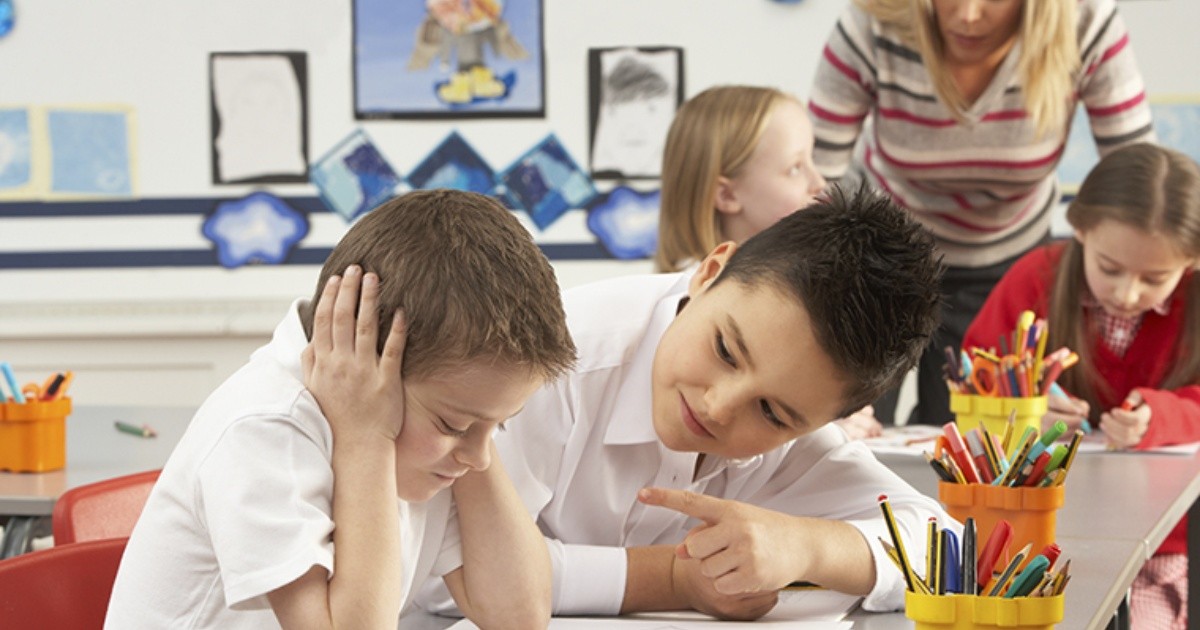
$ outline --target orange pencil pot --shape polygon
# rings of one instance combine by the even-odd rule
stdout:
[[[950,409],[955,415],[957,427],[964,434],[982,424],[993,435],[1004,436],[1009,416],[1016,410],[1013,433],[1018,438],[1024,434],[1026,428],[1033,428],[1040,435],[1041,421],[1048,409],[1048,396],[1024,397],[1001,397],[950,393]]]
[[[41,472],[62,469],[65,465],[66,448],[65,433],[65,421],[71,410],[71,398],[61,398],[53,401],[31,401],[21,404],[9,400],[0,406],[0,470],[19,472]]]
[[[987,541],[998,521],[1005,520],[1013,527],[1013,550],[1031,542],[1034,553],[1055,542],[1056,516],[1064,501],[1064,487],[1060,485],[1047,487],[1006,487],[987,484],[959,484],[941,481],[939,485],[939,499],[949,514],[960,522],[971,516],[975,520],[979,541]]]
[[[906,595],[905,615],[914,622],[916,630],[959,630],[1001,628],[1013,630],[1039,630],[1052,628],[1062,620],[1064,611],[1064,596],[1003,598],[956,594],[944,595],[930,595],[909,591]]]

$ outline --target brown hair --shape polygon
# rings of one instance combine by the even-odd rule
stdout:
[[[703,91],[683,104],[674,117],[664,146],[658,241],[655,262],[657,271],[678,271],[690,261],[699,261],[725,239],[721,233],[715,205],[718,177],[734,177],[751,156],[762,135],[770,114],[778,102],[791,97],[773,88],[742,86],[718,86]]]
[[[390,199],[358,220],[343,237],[324,264],[312,302],[300,311],[305,334],[311,338],[313,308],[330,276],[343,273],[351,263],[380,276],[380,351],[391,325],[392,313],[404,308],[408,333],[403,365],[405,375],[424,375],[478,358],[528,368],[532,374],[551,380],[574,364],[575,348],[566,325],[554,271],[529,234],[512,213],[491,197],[457,190],[420,190]]]
[[[1077,0],[1023,0],[1021,24],[1018,35],[1021,45],[1017,71],[1024,96],[1025,108],[1036,125],[1037,133],[1042,134],[1064,127],[1069,118],[1073,104],[1073,80],[1080,68],[1081,60],[1076,31],[1077,23]],[[908,45],[916,47],[940,97],[956,118],[961,121],[968,106],[945,66],[943,51],[944,44],[931,0],[853,0],[857,5],[880,21],[894,26]]]
[[[1105,221],[1115,221],[1146,233],[1163,236],[1186,257],[1200,258],[1200,166],[1182,153],[1146,143],[1125,146],[1103,158],[1088,175],[1067,211],[1067,220],[1078,232],[1086,232]],[[1064,388],[1088,401],[1096,419],[1102,410],[1098,396],[1101,392],[1112,397],[1107,385],[1092,363],[1090,350],[1096,335],[1088,329],[1082,314],[1081,298],[1088,292],[1084,268],[1083,247],[1073,238],[1067,245],[1057,270],[1049,307],[1050,331],[1049,343],[1054,347],[1067,346],[1080,356],[1079,364],[1063,373],[1060,380]],[[1200,341],[1200,283],[1187,275],[1180,281],[1186,285],[1184,331],[1171,362],[1172,367],[1160,387],[1170,389],[1200,382],[1200,354],[1194,350]]]

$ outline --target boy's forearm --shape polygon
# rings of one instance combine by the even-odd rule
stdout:
[[[484,471],[468,473],[453,485],[461,535],[463,563],[462,574],[463,594],[455,593],[456,602],[465,615],[483,628],[544,628],[549,622],[551,607],[552,572],[545,540],[525,508],[507,476],[493,446],[491,465]]]
[[[795,531],[802,534],[798,547],[790,552],[807,555],[808,570],[802,575],[797,575],[795,579],[815,583],[825,588],[854,595],[868,595],[874,587],[876,581],[875,564],[870,547],[859,530],[852,525],[839,521],[806,517],[795,517],[803,523],[798,523]]]
[[[675,590],[673,577],[675,547],[671,545],[655,545],[657,546],[631,547],[626,549],[627,566],[625,591],[620,614],[671,610],[685,610],[691,608]]]
[[[335,440],[333,458],[334,482],[333,500],[335,571],[329,583],[329,607],[334,627],[395,628],[402,604],[400,525],[396,506],[397,496],[394,443],[379,438],[355,442]]]

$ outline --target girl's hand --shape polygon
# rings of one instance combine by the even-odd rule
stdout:
[[[396,313],[381,356],[377,354],[379,278],[373,273],[363,274],[360,267],[353,265],[346,270],[345,277],[330,276],[314,311],[312,340],[301,355],[305,386],[317,401],[337,440],[373,439],[380,438],[394,442],[402,428],[404,416],[404,395],[401,379],[402,359],[406,338],[402,313]]]
[[[846,417],[834,421],[847,433],[849,439],[854,440],[877,437],[882,434],[882,426],[874,415],[873,406],[868,405]]]
[[[1131,448],[1140,443],[1146,432],[1152,416],[1152,411],[1138,392],[1134,391],[1129,394],[1121,407],[1115,408],[1101,415],[1100,428],[1107,437],[1110,447],[1121,448]]]
[[[1091,406],[1084,400],[1050,394],[1048,398],[1048,410],[1042,420],[1042,433],[1046,432],[1059,420],[1064,421],[1068,427],[1064,435],[1072,435],[1076,429],[1081,429],[1087,421]]]

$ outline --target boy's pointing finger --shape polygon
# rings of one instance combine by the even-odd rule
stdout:
[[[650,487],[639,490],[638,499],[644,504],[658,506],[674,510],[705,521],[711,524],[716,522],[722,517],[726,510],[725,501],[709,496],[689,491]]]

